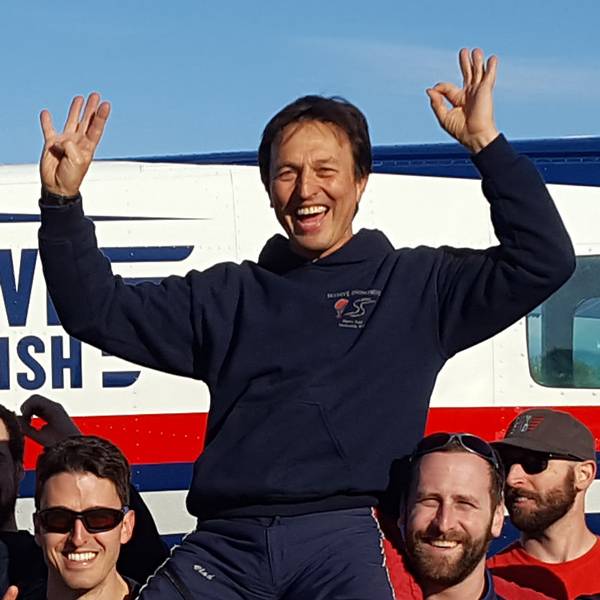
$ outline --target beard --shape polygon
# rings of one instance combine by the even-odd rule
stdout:
[[[442,535],[436,531],[415,531],[408,533],[406,541],[406,554],[412,573],[420,584],[425,583],[448,587],[458,584],[471,574],[477,566],[484,558],[490,542],[493,537],[491,532],[492,524],[491,520],[484,534],[478,538],[474,538],[465,532],[452,532]],[[437,556],[432,552],[429,542],[434,540],[441,541],[457,542],[462,551],[458,552],[453,551],[451,556]]]
[[[575,486],[575,479],[574,470],[570,468],[563,482],[545,493],[540,493],[507,486],[505,493],[505,502],[511,521],[521,531],[529,535],[535,535],[541,533],[565,515],[573,506],[577,493]],[[536,507],[530,508],[520,506],[516,501],[518,497],[523,497],[534,501]]]

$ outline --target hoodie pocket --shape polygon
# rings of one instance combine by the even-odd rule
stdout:
[[[276,501],[321,498],[348,490],[351,486],[351,470],[345,451],[334,430],[325,407],[313,397],[310,386],[287,388],[286,394],[259,385],[245,394],[232,409],[197,464],[195,481],[202,482],[203,492],[211,495]]]

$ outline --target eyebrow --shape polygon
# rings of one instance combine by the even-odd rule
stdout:
[[[478,506],[480,505],[480,500],[476,496],[464,494],[455,494],[451,496],[452,500],[457,501],[469,502]],[[416,501],[421,501],[425,499],[429,499],[442,500],[443,498],[441,494],[434,492],[431,493],[424,492],[416,494]]]
[[[328,164],[333,164],[337,165],[340,161],[334,156],[330,156],[326,158],[315,159],[314,164],[317,166],[322,166]],[[274,163],[274,170],[276,171],[280,170],[284,168],[291,168],[296,169],[300,166],[298,164],[290,161],[285,161],[287,162]]]
[[[453,499],[459,501],[463,501],[471,503],[478,506],[480,505],[480,500],[475,496],[462,494],[458,494],[453,496]]]

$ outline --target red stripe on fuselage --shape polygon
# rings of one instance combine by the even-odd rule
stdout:
[[[132,464],[154,464],[194,462],[202,450],[206,433],[207,413],[187,413],[183,414],[170,414],[80,417],[74,419],[84,434],[96,435],[107,438],[120,447]],[[469,432],[490,440],[501,438],[514,417],[528,407],[438,407],[430,409],[426,433],[438,431]],[[600,406],[586,407],[561,407],[556,408],[572,414],[586,424],[595,434],[597,445],[600,435]],[[25,469],[33,469],[41,447],[28,440],[25,455]]]
[[[202,450],[206,431],[207,413],[187,413],[181,414],[124,415],[114,416],[75,417],[74,421],[85,435],[96,435],[108,439],[117,445],[127,457],[131,464],[153,464],[194,462]],[[41,449],[39,445],[27,440],[25,452],[25,469],[35,469],[35,462]],[[40,420],[33,420],[33,426],[40,427]]]

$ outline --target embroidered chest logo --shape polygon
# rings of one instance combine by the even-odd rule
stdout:
[[[327,293],[327,299],[331,301],[332,308],[339,327],[347,328],[360,329],[364,327],[370,313],[371,313],[381,294],[381,290],[374,289],[363,290],[359,289]]]

